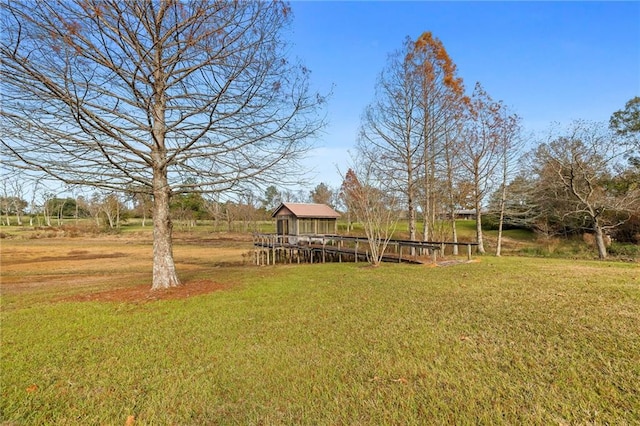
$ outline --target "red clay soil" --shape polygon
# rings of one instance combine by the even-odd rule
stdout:
[[[229,284],[221,284],[208,280],[202,280],[189,282],[181,286],[164,290],[158,290],[152,291],[147,284],[134,287],[122,288],[89,294],[84,294],[76,295],[63,299],[66,301],[89,301],[112,302],[124,302],[131,303],[150,302],[160,300],[177,300],[210,293],[230,288]]]

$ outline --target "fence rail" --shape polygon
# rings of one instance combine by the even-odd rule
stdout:
[[[341,262],[350,258],[356,263],[361,260],[367,261],[369,256],[369,242],[367,238],[361,237],[334,235],[288,235],[255,233],[253,237],[253,241],[256,265],[274,264],[278,261],[292,263],[311,262],[309,263],[319,262],[324,263],[328,260]],[[451,242],[417,241],[397,239],[388,240],[386,251],[381,260],[390,262],[425,263],[425,256],[430,257],[432,262],[436,263],[438,255],[443,256],[447,246],[467,246],[467,259],[471,261],[472,247],[478,243],[468,242]]]

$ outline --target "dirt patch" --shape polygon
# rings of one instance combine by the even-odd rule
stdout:
[[[223,290],[231,288],[231,285],[218,283],[208,280],[191,281],[179,287],[162,290],[152,291],[148,284],[132,287],[122,288],[88,294],[84,294],[76,295],[62,299],[64,301],[72,301],[87,302],[91,301],[129,303],[138,303],[151,302],[161,300],[178,300]]]
[[[124,253],[96,253],[92,254],[87,251],[75,251],[69,252],[67,256],[47,256],[33,259],[31,262],[39,263],[42,262],[52,262],[70,260],[86,260],[107,259],[111,259],[127,257],[128,255]],[[25,261],[24,263],[29,263]]]

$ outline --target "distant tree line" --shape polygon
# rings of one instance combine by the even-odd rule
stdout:
[[[0,224],[4,226],[16,225],[23,226],[58,226],[73,220],[91,219],[98,228],[109,229],[117,229],[130,218],[141,219],[142,226],[150,226],[152,219],[152,196],[135,192],[94,191],[90,193],[90,188],[78,188],[57,193],[19,173],[2,175],[3,194],[0,198]],[[231,199],[225,200],[200,193],[188,193],[173,195],[170,205],[170,213],[173,221],[182,229],[193,228],[204,221],[211,222],[215,230],[239,231],[244,232],[255,230],[259,221],[270,220],[272,212],[283,202],[302,202],[323,203],[338,209],[338,192],[325,183],[320,183],[312,190],[293,190],[269,185],[262,194],[247,190]],[[27,194],[31,195],[31,201],[26,201]]]

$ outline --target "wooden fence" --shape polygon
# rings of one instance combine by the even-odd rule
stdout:
[[[254,257],[256,265],[267,265],[279,262],[290,263],[316,263],[351,261],[368,261],[370,255],[369,250],[369,242],[367,238],[335,235],[304,235],[298,236],[257,233],[253,235]],[[429,260],[435,264],[438,256],[444,256],[447,246],[467,246],[467,258],[471,260],[472,248],[478,243],[462,242],[441,242],[417,241],[393,239],[389,240],[382,261],[389,262],[425,263]]]

